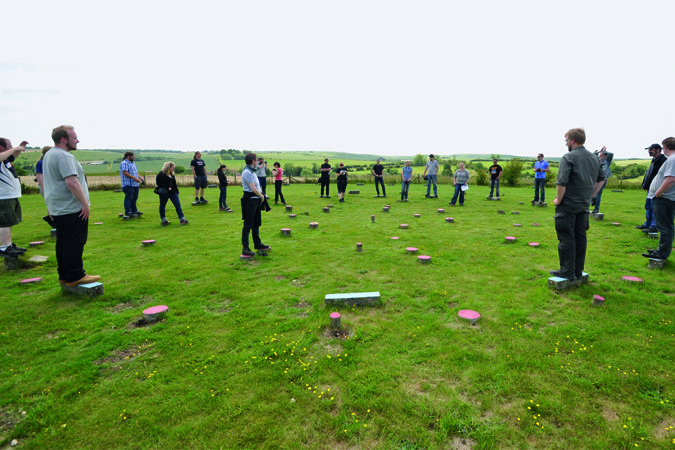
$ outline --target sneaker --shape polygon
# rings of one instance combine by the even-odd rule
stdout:
[[[28,250],[26,249],[27,248],[17,247],[15,243],[12,243],[11,246],[15,251],[21,252],[25,252]]]
[[[269,255],[263,250],[258,250],[257,254],[262,257],[266,257]]]
[[[643,224],[641,225],[635,226],[636,229],[642,230],[650,227],[648,226]]]
[[[270,246],[262,243],[253,247],[257,250],[267,250],[271,248]]]
[[[20,255],[23,253],[21,252],[15,251],[13,247],[9,246],[5,248],[7,249],[1,250],[0,251],[0,256],[11,256]]]
[[[180,219],[180,225],[185,225],[189,224],[189,221],[186,219]]]
[[[170,223],[166,218],[161,220],[161,225],[165,227],[166,226],[170,224]]]
[[[232,213],[234,211],[228,207],[228,208],[225,209],[226,212]]]
[[[139,212],[141,211],[137,211],[131,214],[134,214],[132,215],[140,216],[144,214],[145,213]]]
[[[649,251],[646,253],[642,253],[642,256],[647,258],[654,259],[668,259],[664,257],[659,255],[656,251]]]
[[[70,287],[74,287],[82,284],[86,284],[95,282],[100,281],[101,277],[97,275],[85,275],[85,276],[78,280],[73,282],[66,283],[66,286]]]
[[[242,251],[242,255],[249,256],[255,256],[255,253],[252,251],[247,247],[244,247]]]
[[[426,193],[425,198],[430,198],[430,196],[431,195],[427,194]]]
[[[550,270],[550,272],[549,272],[552,276],[566,279],[572,281],[576,279],[576,277],[573,273],[567,274],[563,272],[560,270]]]
[[[643,233],[655,233],[659,231],[655,228],[648,227],[648,228],[641,229]]]
[[[202,198],[200,198],[199,203],[205,204],[209,202],[206,199]]]

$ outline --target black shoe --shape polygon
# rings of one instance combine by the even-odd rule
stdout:
[[[566,279],[572,281],[576,279],[576,276],[572,273],[567,274],[562,272],[561,270],[550,270],[550,272],[549,272],[552,276]]]
[[[24,252],[19,252],[14,249],[13,247],[9,246],[4,250],[0,250],[0,256],[15,256],[20,255]]]
[[[17,247],[15,243],[12,243],[11,246],[15,251],[20,252],[26,252],[27,250],[26,248],[18,247]]]
[[[661,260],[666,259],[668,259],[664,257],[655,252],[648,251],[647,253],[642,253],[642,256],[647,258],[654,259],[661,259]]]
[[[425,198],[431,198],[429,194],[427,194],[426,193]]]
[[[265,257],[269,256],[268,255],[263,249],[257,251],[258,256]]]
[[[654,228],[648,227],[650,228],[645,228],[641,231],[644,233],[656,233],[659,231],[655,228]]]
[[[209,202],[206,199],[202,198],[200,198],[199,202],[203,204],[205,204]]]
[[[387,198],[386,194],[382,196],[385,198]]]
[[[249,256],[255,256],[255,253],[248,248],[243,248],[242,253],[242,255]]]
[[[262,243],[258,245],[256,245],[253,247],[257,250],[267,250],[271,248],[270,246]]]
[[[138,211],[131,213],[138,216],[144,215],[143,214],[145,213]]]
[[[641,225],[635,226],[636,229],[642,230],[650,227],[648,226],[643,224]]]

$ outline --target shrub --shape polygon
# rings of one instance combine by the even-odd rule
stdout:
[[[176,166],[175,169],[175,174],[181,174],[185,173],[186,170],[185,167],[181,166]]]
[[[483,169],[482,164],[480,168],[480,169],[476,168],[476,173],[474,179],[477,185],[483,186],[488,184],[488,176],[487,172]]]
[[[524,165],[524,162],[518,158],[513,158],[504,167],[502,176],[507,186],[516,186],[521,175],[522,170]]]

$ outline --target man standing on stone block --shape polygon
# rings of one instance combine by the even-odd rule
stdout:
[[[383,197],[386,197],[386,193],[384,181],[383,177],[384,167],[380,163],[380,159],[378,158],[371,172],[375,178],[375,185],[376,189],[377,197],[380,197],[379,189],[379,185],[381,184]]]
[[[89,275],[84,272],[82,256],[88,235],[88,221],[90,213],[89,193],[87,184],[82,167],[70,152],[75,151],[79,141],[73,126],[59,126],[52,131],[52,138],[55,145],[50,151],[46,153],[43,162],[43,176],[45,191],[45,201],[56,226],[56,256],[58,268],[59,282],[71,287],[98,281],[102,277]]]
[[[498,160],[493,158],[493,164],[488,170],[490,177],[490,192],[489,197],[494,199],[493,195],[496,187],[496,198],[500,198],[499,185],[499,181],[501,177],[503,171],[502,167],[498,164]]]
[[[0,138],[0,255],[5,256],[23,254],[27,249],[18,247],[12,242],[12,227],[19,224],[22,220],[22,212],[19,200],[21,196],[21,184],[16,170],[12,164],[17,156],[23,152],[28,144],[25,140],[17,147],[13,149],[10,139]]]
[[[139,187],[141,183],[144,183],[144,179],[139,177],[137,168],[134,162],[135,154],[130,151],[124,153],[124,158],[120,165],[120,172],[122,188],[125,195],[124,202],[124,213],[126,217],[139,216],[144,214],[137,209],[137,201],[139,194]]]
[[[439,168],[439,164],[432,153],[429,156],[429,160],[426,164],[425,170],[422,176],[427,176],[427,191],[425,197],[427,198],[431,198],[430,194],[432,182],[433,184],[434,195],[433,198],[437,198],[437,175]]]
[[[259,229],[261,225],[261,211],[263,207],[268,211],[269,207],[266,203],[266,196],[261,192],[259,179],[256,174],[258,166],[256,159],[256,154],[250,153],[245,156],[245,162],[246,166],[242,172],[241,180],[243,191],[243,196],[241,199],[242,219],[244,222],[242,232],[242,254],[248,256],[253,256],[256,254],[249,248],[249,235],[252,235],[254,248],[259,251],[260,256],[267,256],[266,252],[270,247],[262,243],[259,234]]]
[[[325,189],[325,197],[328,198],[330,197],[329,191],[330,189],[330,176],[331,168],[328,158],[326,158],[320,168],[321,173],[320,177],[321,189],[321,198],[324,198],[324,187]]]
[[[651,184],[660,169],[667,159],[665,155],[663,154],[661,145],[656,143],[645,149],[647,149],[652,160],[650,166],[644,176],[641,188],[648,192]],[[645,202],[646,218],[645,222],[641,225],[635,227],[647,233],[653,232],[657,232],[653,209],[653,198],[648,195]]]
[[[205,168],[205,162],[203,161],[201,152],[198,151],[194,153],[194,158],[191,162],[191,168],[194,180],[195,190],[195,203],[200,204],[204,204],[209,202],[204,197],[204,191],[208,184],[208,180]]]
[[[560,265],[560,270],[550,270],[551,275],[571,280],[582,277],[585,261],[587,242],[586,233],[589,227],[589,215],[588,206],[592,197],[600,190],[605,180],[605,175],[596,156],[583,146],[586,140],[585,131],[581,128],[568,130],[564,137],[569,151],[561,159],[556,184],[555,213],[554,217],[556,230],[559,241],[558,249]]]
[[[540,202],[545,204],[545,192],[546,178],[547,174],[550,170],[549,165],[544,159],[544,155],[541,153],[537,155],[537,160],[534,165],[535,178],[534,183],[535,194],[532,203],[534,205]]]
[[[653,259],[666,259],[670,256],[675,235],[675,228],[674,224],[675,216],[675,158],[672,156],[675,152],[675,137],[669,137],[662,141],[663,151],[667,158],[650,185],[648,196],[653,198],[653,203],[654,215],[656,222],[656,227],[659,232],[659,245],[658,249],[649,251],[642,256]]]

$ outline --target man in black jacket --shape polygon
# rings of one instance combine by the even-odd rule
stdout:
[[[652,157],[652,161],[650,166],[644,176],[641,188],[646,191],[648,191],[652,181],[667,158],[662,152],[662,146],[656,143],[644,149],[648,150],[650,157]],[[647,233],[652,232],[657,232],[653,209],[652,198],[647,197],[645,204],[646,216],[646,221],[641,225],[635,227]]]

